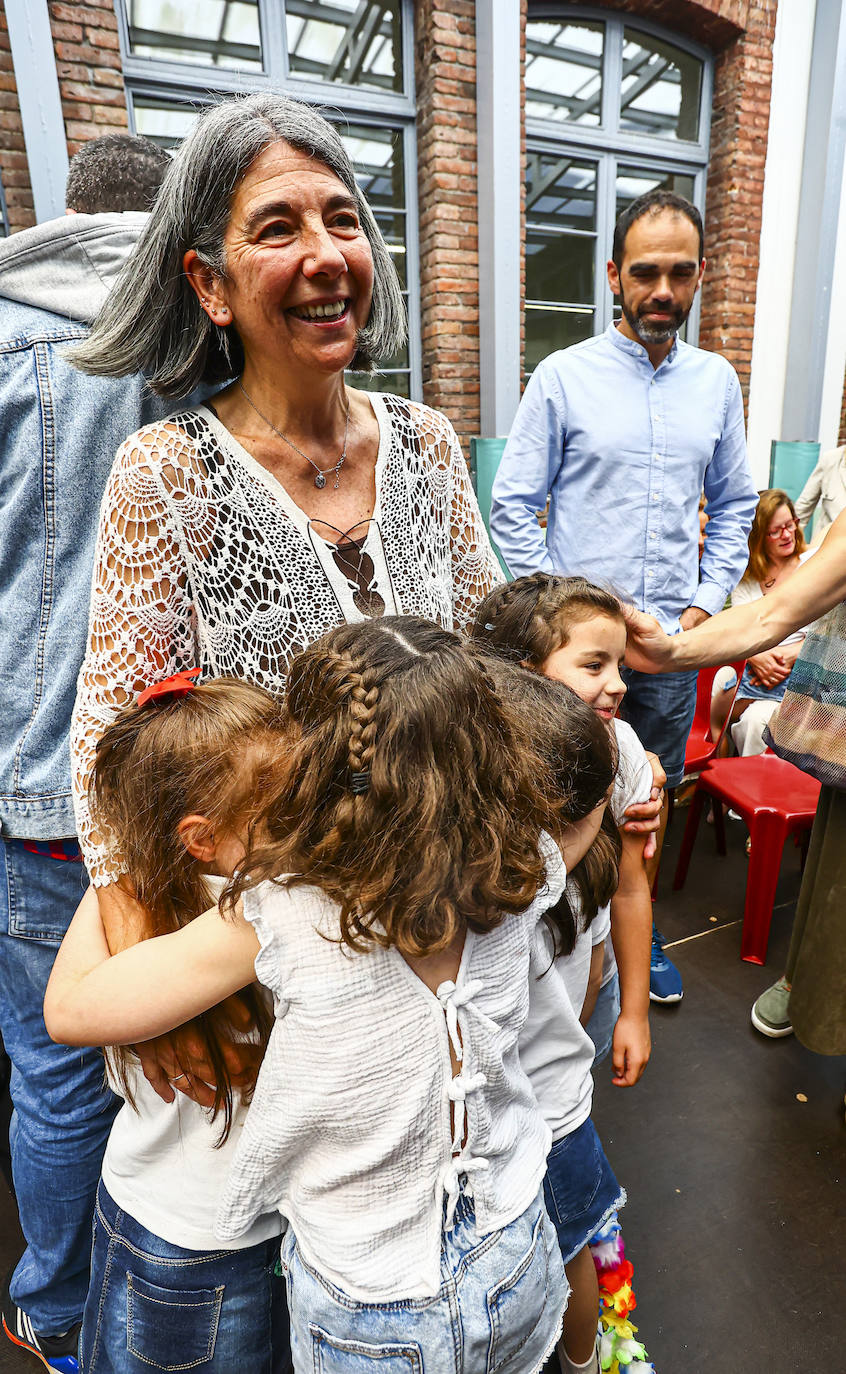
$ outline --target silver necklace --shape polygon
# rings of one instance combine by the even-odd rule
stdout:
[[[339,486],[340,471],[346,459],[350,408],[347,404],[345,415],[345,425],[342,451],[337,463],[323,470],[302,450],[273,424],[271,420],[261,412],[244,388],[239,378],[237,384],[248,403],[259,417],[289,446],[308,462],[315,471],[314,484],[317,489],[325,488],[327,475],[331,473],[335,475],[333,489],[337,490]]]

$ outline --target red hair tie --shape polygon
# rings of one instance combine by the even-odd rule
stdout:
[[[172,697],[180,698],[186,695],[196,687],[196,680],[200,674],[200,668],[192,668],[175,674],[162,681],[150,685],[141,692],[137,699],[137,708],[142,708],[148,703],[159,698]]]

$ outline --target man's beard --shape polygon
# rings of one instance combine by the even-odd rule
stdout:
[[[666,320],[660,322],[647,320],[630,309],[621,290],[620,297],[622,312],[631,329],[640,341],[646,344],[663,344],[674,338],[687,319],[690,308],[674,307],[668,311]]]

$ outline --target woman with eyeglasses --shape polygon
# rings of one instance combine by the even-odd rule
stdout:
[[[713,738],[717,737],[730,710],[732,738],[739,754],[746,756],[764,753],[763,730],[784,695],[793,666],[801,650],[807,626],[791,632],[780,644],[749,657],[732,706],[732,694],[736,681],[734,673],[728,680],[723,679],[712,700],[711,726]],[[790,497],[782,489],[768,489],[761,493],[753,524],[748,537],[749,561],[743,578],[731,597],[732,606],[747,604],[769,595],[775,587],[781,586],[814,551],[807,548]]]

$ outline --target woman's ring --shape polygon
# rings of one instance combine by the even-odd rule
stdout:
[[[180,1073],[180,1074],[168,1080],[172,1084],[177,1083],[180,1079],[184,1079],[187,1075],[184,1073]]]

